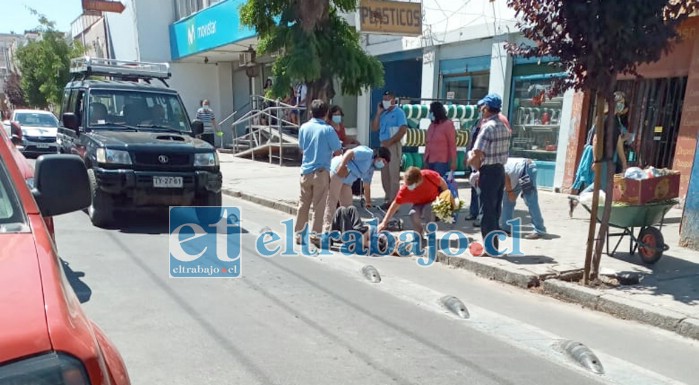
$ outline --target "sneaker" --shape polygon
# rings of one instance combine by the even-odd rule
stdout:
[[[390,202],[386,202],[380,206],[381,209],[385,211],[389,209],[391,204]]]
[[[543,237],[542,234],[534,232],[534,233],[527,234],[524,238],[528,240],[535,240],[539,239]]]
[[[478,228],[482,225],[481,224],[479,220],[477,220],[473,222],[473,226],[477,228]]]

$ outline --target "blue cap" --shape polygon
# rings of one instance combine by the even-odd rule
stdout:
[[[489,108],[498,109],[498,110],[502,108],[502,101],[499,95],[492,93],[486,96],[478,102],[478,105],[485,105],[489,107]]]

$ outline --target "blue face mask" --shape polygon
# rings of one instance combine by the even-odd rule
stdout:
[[[434,115],[431,111],[430,113],[429,111],[428,118],[430,121],[434,121]]]
[[[374,167],[378,170],[380,170],[384,168],[385,164],[383,160],[380,160],[378,159],[374,161]]]
[[[341,123],[342,121],[342,116],[340,115],[333,115],[332,117],[332,121],[337,124]]]

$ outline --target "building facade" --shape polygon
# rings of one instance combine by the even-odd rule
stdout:
[[[402,103],[427,104],[435,100],[446,104],[475,105],[479,99],[491,92],[498,93],[503,99],[503,112],[511,122],[513,131],[511,156],[531,158],[536,161],[539,169],[538,186],[550,189],[562,189],[564,180],[568,138],[574,125],[573,108],[576,95],[570,91],[552,98],[543,97],[542,93],[550,87],[553,77],[560,76],[548,64],[553,58],[541,62],[514,58],[506,52],[505,44],[525,42],[517,29],[514,12],[503,2],[480,1],[462,2],[447,2],[436,0],[424,0],[422,4],[423,23],[421,36],[412,37],[390,36],[383,34],[363,33],[366,50],[381,60],[385,70],[385,87],[358,97],[358,116],[360,141],[378,145],[377,135],[366,130],[384,90],[390,89],[398,95]],[[461,119],[460,129],[470,129],[475,120]],[[420,127],[425,128],[427,122],[423,120]]]

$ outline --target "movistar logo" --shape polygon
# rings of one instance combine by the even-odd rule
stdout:
[[[198,39],[205,38],[209,36],[215,35],[217,31],[217,21],[210,21],[205,24],[197,27],[193,19],[187,26],[187,42],[190,47],[194,45]]]
[[[193,45],[195,41],[196,37],[195,32],[195,27],[194,23],[192,23],[188,26],[187,31],[187,35],[188,43],[189,45]]]

